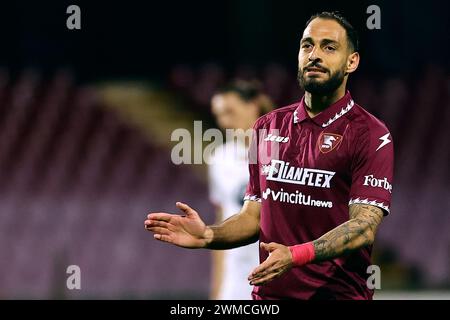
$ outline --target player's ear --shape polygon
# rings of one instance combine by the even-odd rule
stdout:
[[[353,52],[348,56],[347,61],[346,73],[348,74],[353,72],[358,68],[360,59],[360,56],[358,52]]]

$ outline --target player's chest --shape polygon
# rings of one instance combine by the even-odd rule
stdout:
[[[346,176],[350,170],[351,158],[350,146],[352,142],[347,132],[347,126],[336,126],[329,128],[321,128],[312,124],[305,124],[303,125],[293,126],[281,133],[279,138],[272,141],[274,135],[266,137],[265,143],[272,145],[266,147],[271,150],[261,150],[270,156],[266,158],[266,165],[269,158],[272,161],[279,161],[280,164],[285,164],[285,176],[290,176],[296,172],[296,168],[313,169],[330,171],[340,175]]]

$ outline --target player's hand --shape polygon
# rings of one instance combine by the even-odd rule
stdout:
[[[280,276],[287,271],[292,268],[293,263],[292,260],[292,255],[288,247],[283,245],[272,242],[268,244],[261,242],[260,244],[261,248],[269,252],[268,258],[262,263],[252,272],[248,278],[250,285],[254,285],[258,286],[263,285],[267,283]]]
[[[186,204],[177,201],[176,205],[185,215],[180,215],[165,213],[150,213],[144,223],[145,229],[154,233],[154,238],[158,240],[174,244],[181,247],[190,248],[202,248],[206,246],[208,242],[208,235],[210,230],[201,219],[198,213]]]

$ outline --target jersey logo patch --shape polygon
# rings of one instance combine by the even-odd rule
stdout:
[[[339,146],[342,140],[342,135],[332,133],[328,133],[322,132],[319,137],[318,139],[318,143],[319,151],[323,153],[327,153],[330,152]]]
[[[276,135],[270,134],[263,140],[266,141],[273,141],[281,143],[287,143],[289,141],[289,137],[278,136]]]
[[[383,141],[381,143],[376,150],[377,151],[383,147],[384,146],[391,142],[391,140],[389,138],[390,133],[388,133],[379,138],[379,140]]]

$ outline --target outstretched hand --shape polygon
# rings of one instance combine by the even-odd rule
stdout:
[[[208,230],[210,230],[201,219],[198,213],[186,204],[177,201],[176,205],[185,215],[180,215],[161,212],[148,214],[147,219],[144,221],[145,229],[154,233],[154,238],[161,241],[170,243],[181,247],[190,248],[202,248],[206,246],[208,242]]]
[[[248,279],[250,281],[250,285],[254,285],[258,286],[263,285],[267,283],[280,276],[292,268],[293,264],[292,259],[292,255],[288,247],[277,243],[272,242],[268,244],[261,242],[260,245],[261,248],[269,252],[268,258],[256,268],[254,270],[249,276]]]

